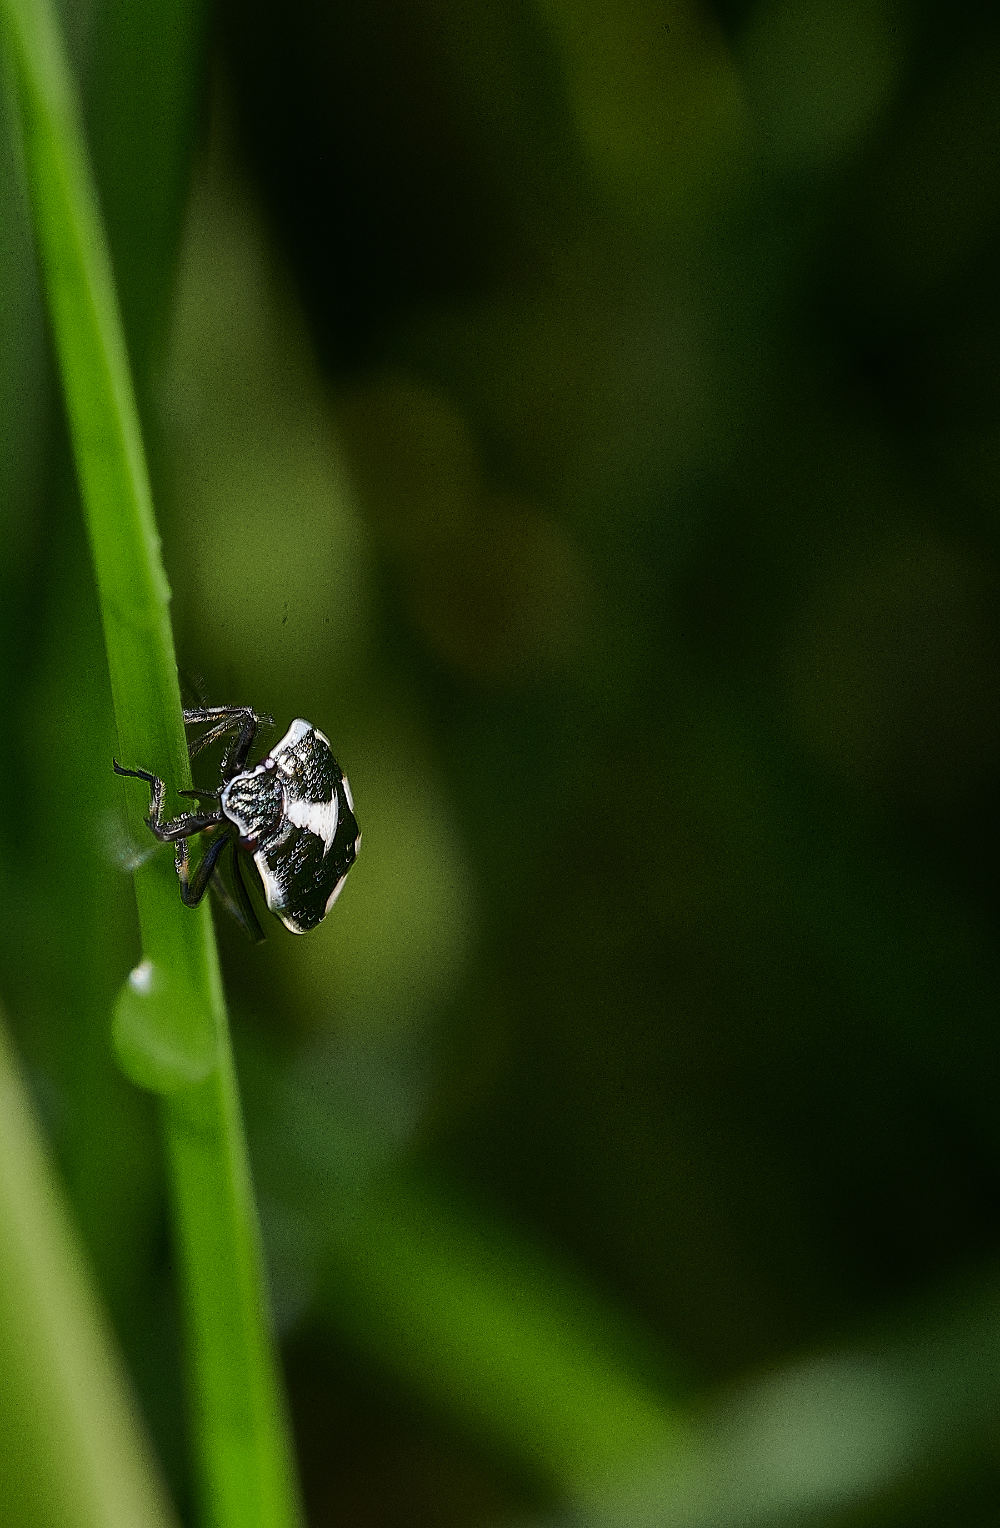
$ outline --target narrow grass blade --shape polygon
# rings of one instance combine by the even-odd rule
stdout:
[[[220,1528],[288,1528],[299,1520],[276,1368],[266,1321],[258,1233],[233,1074],[217,956],[207,904],[193,914],[180,904],[169,856],[156,855],[135,874],[144,959],[124,987],[116,1016],[118,1055],[133,1079],[164,1094],[163,1111],[186,1298],[195,1432],[211,1521]],[[168,603],[137,415],[105,241],[85,149],[78,104],[50,0],[0,0],[0,11],[16,81],[30,204],[98,585],[122,760],[129,765],[151,763],[176,786],[190,783]],[[136,837],[143,832],[141,792],[127,794]]]

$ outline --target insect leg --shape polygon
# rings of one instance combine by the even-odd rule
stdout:
[[[240,851],[234,838],[232,845],[232,855],[233,881],[236,894],[236,903],[227,902],[230,911],[245,930],[255,942],[262,942],[265,937],[250,899],[242,873],[240,861]]]
[[[145,821],[158,840],[175,843],[175,865],[182,902],[191,909],[200,903],[209,885],[213,886],[226,908],[252,940],[260,943],[264,936],[243,882],[235,842],[233,846],[234,879],[238,895],[233,899],[218,873],[218,861],[227,844],[232,843],[232,830],[228,827],[211,841],[191,876],[188,849],[188,837],[215,827],[225,821],[222,811],[193,813],[167,820],[163,818],[164,781],[147,771],[127,769],[113,760],[113,768],[117,774],[141,779],[150,786],[150,814]],[[177,793],[195,799],[219,800],[220,791],[192,791]]]
[[[247,715],[238,739],[228,750],[222,762],[222,775],[224,780],[230,780],[243,769],[251,748],[261,720],[252,710]]]
[[[151,787],[150,814],[145,820],[150,829],[159,840],[165,842],[175,842],[188,836],[199,833],[223,820],[221,810],[215,813],[203,813],[186,815],[165,821],[163,817],[164,781],[146,771],[129,769],[121,766],[113,759],[113,767],[116,774],[142,779]]]
[[[217,723],[216,736],[225,730],[234,728],[243,717],[255,714],[250,706],[207,706],[198,708],[184,708],[183,717],[185,726],[195,725],[209,721]]]
[[[259,715],[250,707],[206,707],[198,709],[185,710],[183,714],[186,727],[208,721],[216,723],[207,732],[189,744],[189,753],[192,758],[217,739],[239,728],[239,736],[228,746],[222,762],[221,770],[224,780],[228,781],[241,771],[247,759],[260,724],[273,725],[273,719],[266,715]]]
[[[199,862],[193,877],[189,877],[189,864],[186,838],[179,838],[175,855],[175,868],[179,879],[181,898],[185,905],[193,908],[200,902],[213,876],[218,859],[231,837],[227,830],[213,840]]]
[[[216,723],[200,736],[188,742],[189,754],[192,759],[213,742],[240,727],[245,727],[249,719],[256,732],[257,718],[251,708],[241,707],[211,707],[207,708],[185,710],[182,716],[186,727],[209,721]]]

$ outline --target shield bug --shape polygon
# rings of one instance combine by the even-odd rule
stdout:
[[[333,755],[328,739],[309,722],[296,718],[285,735],[257,765],[247,763],[260,723],[270,720],[245,707],[210,707],[183,711],[185,726],[210,723],[208,730],[188,744],[191,758],[216,740],[234,734],[223,756],[219,788],[178,792],[199,802],[217,802],[216,807],[164,820],[164,781],[143,769],[127,769],[113,760],[115,773],[141,779],[150,786],[150,813],[145,822],[159,841],[175,843],[175,864],[183,903],[192,908],[200,902],[210,884],[252,939],[265,938],[248,893],[241,866],[242,855],[250,856],[259,874],[267,905],[292,933],[304,933],[317,926],[332,908],[356,857],[361,840],[349,784]],[[212,837],[192,876],[189,871],[187,839],[203,832]],[[228,844],[231,848],[234,898],[218,874],[219,859]]]

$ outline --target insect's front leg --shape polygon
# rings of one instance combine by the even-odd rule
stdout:
[[[145,820],[151,831],[161,842],[177,842],[217,824],[223,820],[221,812],[188,814],[164,821],[163,808],[165,785],[161,778],[139,769],[129,769],[121,766],[113,759],[114,772],[120,775],[138,778],[146,782],[150,788],[150,813]]]

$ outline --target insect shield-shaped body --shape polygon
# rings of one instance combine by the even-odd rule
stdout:
[[[295,719],[285,736],[257,766],[237,775],[221,789],[221,812],[239,829],[238,847],[252,855],[263,885],[268,906],[293,933],[304,933],[318,925],[334,905],[359,848],[360,838],[350,787],[334,757],[328,739],[307,721]]]
[[[149,829],[160,841],[174,843],[181,898],[187,906],[196,907],[210,885],[252,939],[264,937],[243,879],[240,857],[250,855],[259,873],[268,906],[291,932],[303,933],[317,926],[330,910],[357,855],[361,839],[349,785],[333,755],[328,739],[309,723],[299,718],[261,762],[248,768],[246,764],[262,718],[248,707],[208,707],[184,712],[185,726],[211,723],[208,730],[188,744],[191,757],[218,740],[231,736],[222,761],[220,786],[213,790],[184,790],[178,794],[216,805],[171,819],[164,818],[165,782],[146,770],[125,768],[112,761],[116,773],[141,779],[150,787]],[[205,832],[210,840],[192,875],[189,870],[187,839]],[[218,867],[227,845],[231,850],[232,894],[222,880]]]

